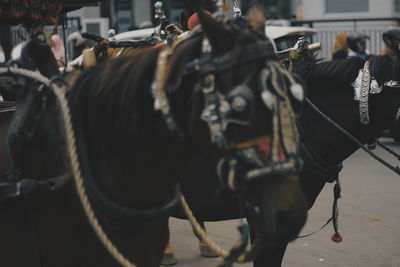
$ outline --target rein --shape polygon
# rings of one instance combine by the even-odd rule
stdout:
[[[68,172],[66,174],[48,179],[43,181],[39,181],[34,179],[23,179],[17,182],[12,182],[0,183],[0,201],[3,201],[7,199],[11,199],[23,196],[28,194],[36,190],[42,189],[44,190],[53,191],[61,187],[69,181],[72,177]]]
[[[366,146],[346,130],[339,125],[332,119],[324,113],[306,96],[305,100],[307,104],[311,107],[324,119],[332,125],[347,137],[354,142],[357,146],[363,150],[373,158],[379,162],[386,167],[390,169],[396,173],[396,174],[400,175],[400,170],[399,166],[394,166],[389,163],[372,151]],[[297,237],[302,238],[307,237],[313,235],[317,233],[325,227],[331,222],[333,222],[335,233],[332,237],[332,241],[337,242],[337,243],[342,241],[342,238],[338,231],[338,200],[341,196],[341,186],[338,178],[335,179],[336,183],[334,189],[334,201],[332,209],[332,217],[318,230],[312,233]],[[386,147],[378,141],[377,141],[384,149],[395,156],[399,159],[400,157],[398,154]],[[364,119],[369,118],[367,117],[363,116]]]
[[[357,146],[363,150],[373,158],[379,162],[383,165],[391,170],[397,174],[400,175],[400,170],[399,166],[396,166],[392,165],[379,156],[375,153],[371,151],[360,141],[343,128],[339,125],[332,119],[321,111],[310,99],[306,97],[306,103],[307,103],[322,117],[332,125],[346,136],[356,144],[357,144]]]

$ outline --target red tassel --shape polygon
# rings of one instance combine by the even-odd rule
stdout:
[[[343,240],[342,236],[339,234],[334,234],[333,236],[332,234],[331,240],[336,243],[341,243]]]

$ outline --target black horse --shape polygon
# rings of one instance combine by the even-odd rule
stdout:
[[[400,60],[394,56],[377,56],[370,59],[368,65],[364,68],[364,62],[358,59],[353,59],[316,64],[312,63],[303,63],[295,65],[295,72],[303,78],[307,85],[309,99],[328,116],[364,144],[371,143],[380,136],[381,132],[386,129],[391,131],[396,140],[399,135],[398,129],[400,92],[398,88],[400,77]],[[301,123],[303,139],[302,149],[305,165],[300,177],[300,182],[308,202],[309,208],[311,208],[326,182],[333,182],[338,176],[341,169],[341,163],[360,147],[338,130],[309,105],[305,105],[301,119]],[[359,95],[352,86],[362,68],[369,71],[370,82],[367,81],[366,88],[360,99]],[[287,244],[283,243],[274,250],[274,259],[268,266],[280,266]],[[365,116],[369,117],[368,121],[360,122]],[[369,107],[365,111],[365,102]],[[365,95],[370,95],[365,101]],[[363,112],[360,111],[360,104],[362,108]],[[265,255],[267,260],[269,255]]]
[[[245,24],[221,24],[200,12],[204,31],[199,31],[177,45],[166,59],[166,64],[154,76],[162,52],[160,48],[149,49],[128,57],[122,57],[85,70],[76,80],[68,93],[83,171],[86,177],[86,186],[97,214],[112,240],[125,255],[140,266],[158,266],[168,237],[167,219],[172,205],[176,199],[176,184],[187,168],[189,163],[196,155],[203,154],[207,159],[207,168],[215,168],[220,158],[224,156],[237,157],[240,167],[232,171],[249,173],[256,168],[253,161],[245,155],[238,157],[243,147],[257,153],[262,153],[272,129],[272,113],[261,98],[260,84],[253,79],[263,71],[272,68],[275,59],[269,43],[264,35]],[[3,240],[1,250],[5,254],[1,261],[8,266],[26,266],[25,260],[29,261],[28,257],[19,257],[20,246],[29,250],[30,244],[34,250],[28,251],[43,266],[115,266],[116,262],[106,253],[89,227],[79,206],[72,184],[68,183],[56,191],[45,192],[37,191],[23,197],[29,199],[28,212],[32,213],[30,225],[34,235],[25,239],[14,239],[19,230],[13,223],[13,206],[16,200],[7,200],[1,203]],[[304,224],[306,213],[304,198],[296,180],[296,165],[286,169],[279,166],[297,155],[284,154],[283,145],[278,148],[280,162],[273,168],[282,171],[265,180],[263,175],[252,181],[246,181],[238,174],[232,183],[243,196],[245,206],[249,207],[258,223],[256,228],[260,235],[274,240],[283,235],[295,236]],[[46,93],[46,99],[42,97],[47,87],[27,93],[35,95],[34,99],[45,100],[45,106],[35,105],[37,109],[45,108],[33,134],[24,142],[22,160],[33,166],[44,158],[40,154],[41,149],[54,153],[63,149],[62,133],[58,131],[58,111],[54,96]],[[47,160],[57,172],[51,171],[31,173],[21,164],[21,176],[42,180],[64,173],[64,160],[50,155]],[[271,160],[264,154],[258,158],[257,173],[263,173],[263,167],[267,167]],[[229,113],[222,108],[215,110],[212,105],[215,99],[219,99],[218,105],[228,104],[236,109]],[[287,223],[278,228],[269,228],[268,224],[277,225],[276,220]],[[154,95],[158,106],[163,112],[154,110]],[[216,93],[209,98],[204,96],[212,89]],[[209,69],[209,62],[215,63],[216,69]],[[225,127],[217,128],[220,121],[226,122]],[[205,35],[209,40],[210,45],[204,45]],[[207,75],[198,71],[207,68]],[[208,124],[199,118],[201,113]],[[222,173],[226,172],[227,167],[222,167]],[[156,86],[151,86],[156,77]],[[217,148],[210,140],[217,142]]]

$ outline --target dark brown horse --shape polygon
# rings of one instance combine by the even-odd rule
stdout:
[[[228,59],[228,65],[220,65],[222,70],[214,70],[206,73],[214,75],[219,98],[226,97],[229,104],[238,96],[235,106],[237,113],[225,114],[226,126],[222,131],[223,139],[212,129],[213,140],[227,140],[229,145],[251,144],[264,145],[259,138],[271,134],[271,112],[262,100],[260,86],[253,78],[275,61],[274,56],[251,45],[260,44],[264,50],[269,47],[265,36],[245,24],[241,25],[235,24],[223,25],[201,13],[204,32],[199,32],[177,45],[168,59],[164,86],[154,88],[168,92],[171,110],[155,111],[152,90],[160,49],[150,49],[145,52],[107,62],[84,71],[77,79],[69,92],[73,120],[78,143],[83,172],[87,178],[86,185],[95,210],[111,239],[126,256],[140,266],[158,266],[168,238],[168,220],[169,210],[164,203],[170,203],[178,181],[186,171],[190,161],[201,154],[207,159],[206,167],[214,169],[221,156],[229,155],[230,150],[218,149],[210,140],[210,131],[207,124],[199,118],[205,108],[207,99],[203,101],[197,85],[205,86],[204,73],[190,71],[197,58],[201,57],[204,37],[208,36],[213,58],[220,60]],[[13,223],[13,213],[21,211],[13,207],[19,200],[6,200],[1,205],[2,213],[1,228],[3,239],[1,250],[4,255],[1,262],[8,266],[26,266],[24,253],[36,255],[40,266],[115,266],[116,262],[105,251],[86,222],[71,182],[56,191],[44,192],[38,191],[23,197],[28,199],[25,211],[31,212],[31,229],[22,229],[35,235],[15,237],[22,230]],[[306,214],[304,199],[294,176],[289,172],[269,178],[262,176],[248,183],[238,175],[236,183],[249,210],[257,211],[253,214],[259,235],[278,240],[281,234],[296,235],[304,223]],[[21,176],[42,180],[63,173],[62,134],[58,132],[58,114],[55,99],[49,93],[46,100],[46,110],[37,125],[34,133],[23,145]],[[280,229],[267,227],[271,224],[276,225],[282,218],[289,225]],[[248,113],[241,113],[248,103],[242,101],[251,101],[255,109]],[[242,59],[242,50],[256,52],[249,58]],[[158,97],[158,105],[165,109],[165,99]],[[251,171],[254,167],[250,164],[240,171]],[[214,117],[210,116],[207,121],[212,127]],[[43,158],[39,152],[48,152],[49,157]],[[274,188],[280,188],[274,196],[264,193],[275,192]],[[177,135],[171,134],[171,128],[181,133]],[[217,119],[221,119],[222,108],[217,114]],[[38,168],[37,173],[26,164]],[[30,91],[38,98],[42,99],[41,95]],[[215,112],[208,104],[210,113]],[[180,141],[178,137],[183,136],[185,141]]]

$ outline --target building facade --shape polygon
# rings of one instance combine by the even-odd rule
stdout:
[[[394,17],[400,14],[400,0],[302,0],[302,3],[297,2],[297,5],[303,5],[304,15],[304,19],[337,19],[344,18],[351,19],[355,18],[378,17]]]
[[[370,36],[371,38],[368,44],[370,50],[374,55],[382,49],[384,45],[381,39],[382,32],[390,25],[396,22],[391,18],[400,17],[400,0],[259,0],[258,2],[265,6],[267,15],[267,19],[283,19],[318,20],[313,25],[317,32],[317,34],[314,40],[322,43],[323,49],[321,54],[323,58],[328,59],[330,55],[336,35],[341,32],[350,34],[354,32],[362,32]],[[91,7],[76,11],[70,16],[79,16],[82,20],[83,30],[99,34],[104,36],[109,27],[116,29],[117,32],[123,32],[146,26],[158,24],[154,17],[154,3],[158,0],[102,0],[98,7]],[[187,0],[162,0],[163,6],[167,16],[171,22],[177,22],[179,16],[182,11],[188,12]],[[244,12],[251,4],[254,0],[237,0]],[[374,21],[360,22],[356,20],[365,18],[389,18],[384,21]],[[321,20],[327,21],[332,20],[346,20],[348,21],[321,22]],[[231,0],[227,0],[228,5]]]
[[[324,59],[329,59],[332,51],[336,35],[342,32],[349,34],[356,32],[360,32],[368,35],[370,39],[367,45],[369,50],[372,54],[377,54],[383,49],[384,45],[382,38],[383,31],[389,26],[398,24],[398,20],[400,20],[400,0],[302,0],[296,2],[292,9],[301,10],[302,15],[301,19],[315,21],[312,25],[316,30],[317,34],[314,40],[322,43],[323,47],[321,54]],[[371,21],[363,21],[363,19],[368,19]]]
[[[117,30],[117,33],[139,28],[150,23],[156,24],[157,23],[154,17],[154,4],[158,0],[101,0],[99,7],[90,7],[74,12],[69,16],[79,16],[83,20],[87,18],[93,18],[98,17],[109,18],[109,26]],[[265,6],[268,19],[289,19],[295,17],[295,11],[292,7],[297,5],[295,3],[302,0],[259,0],[258,2]],[[178,22],[178,17],[182,11],[190,12],[187,0],[160,0],[167,15],[171,22]],[[245,11],[254,0],[236,0],[242,8]],[[227,0],[227,3],[232,5],[231,1]]]

